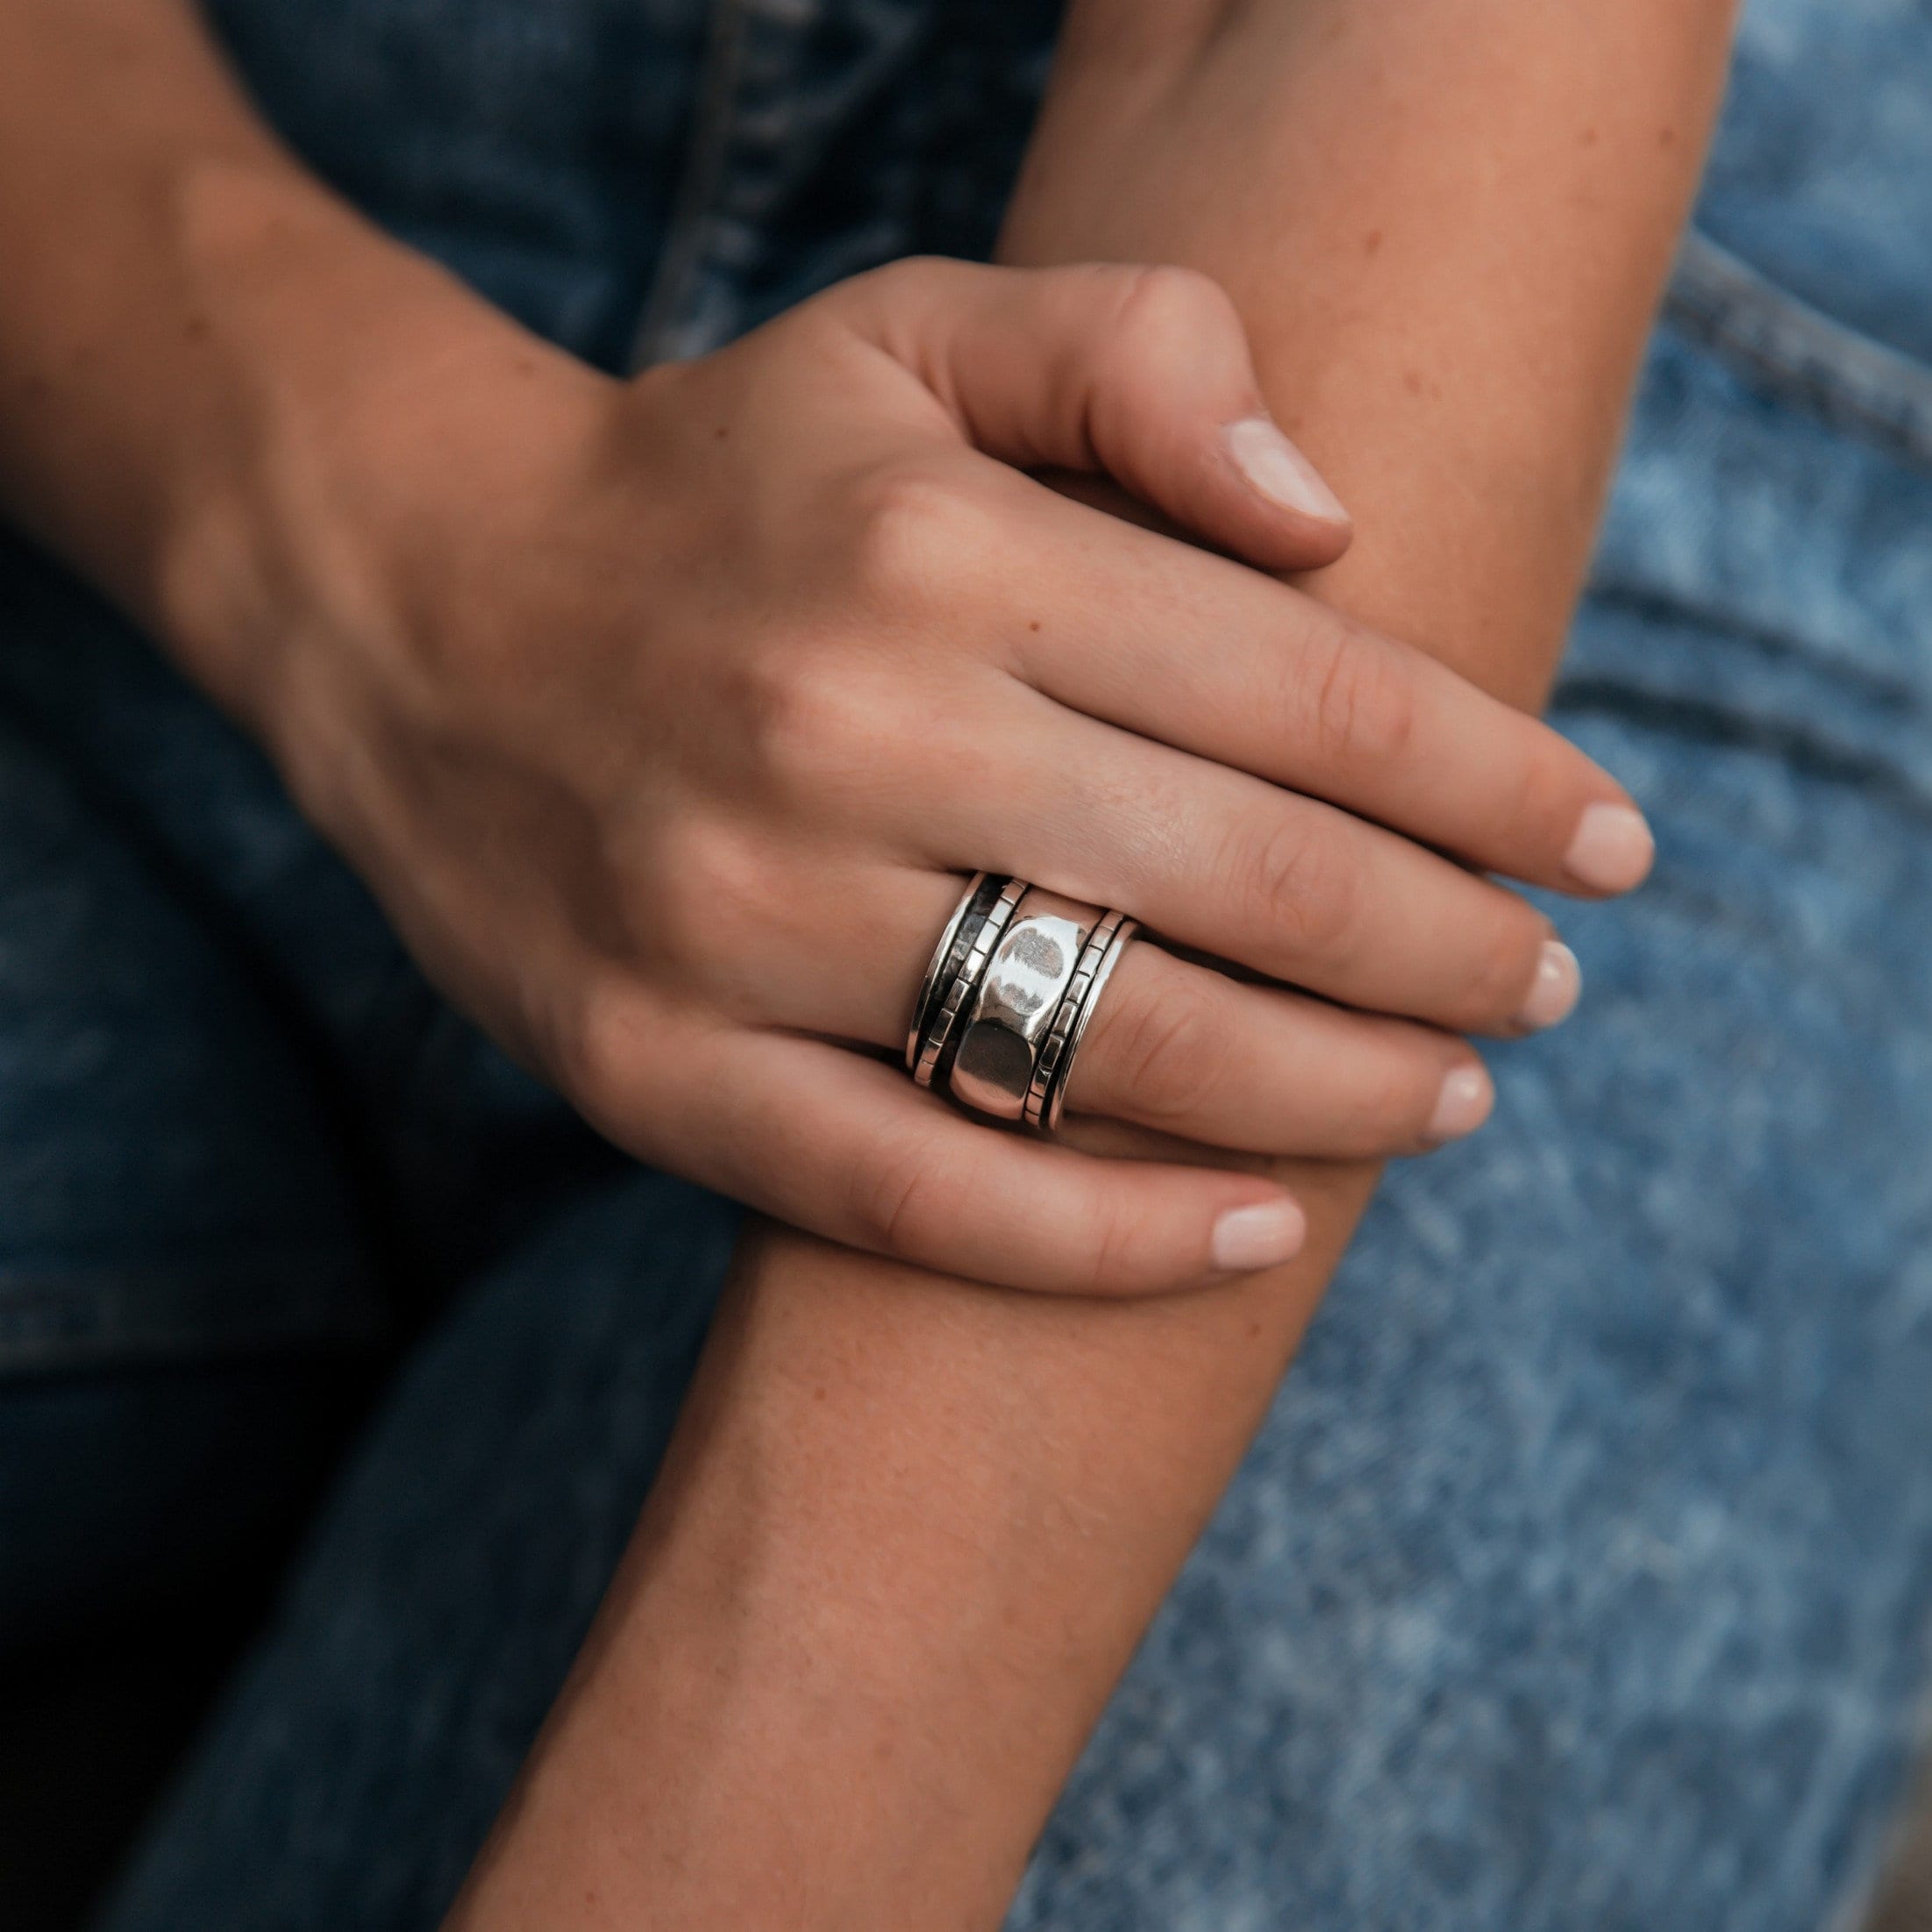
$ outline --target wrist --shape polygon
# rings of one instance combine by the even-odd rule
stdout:
[[[304,704],[351,636],[395,635],[459,531],[490,516],[515,490],[506,469],[529,453],[517,435],[517,405],[538,389],[584,396],[610,385],[523,331],[426,260],[385,237],[299,172],[210,161],[184,178],[174,203],[188,337],[203,351],[149,518],[129,561],[130,599],[187,671],[281,757],[299,753]]]
[[[893,1457],[866,1443],[863,1481],[825,1486],[833,1471],[819,1444],[800,1456],[796,1422],[836,1366],[821,1361],[766,1385],[762,1341],[743,1332],[747,1297],[813,1290],[855,1262],[793,1236],[751,1242],[681,1426],[686,1445],[668,1460],[573,1675],[448,1928],[470,1932],[538,1922],[561,1928],[614,1922],[629,1912],[662,1928],[785,1923],[803,1931],[916,1924],[936,1932],[984,1932],[997,1923],[1021,1872],[1040,1802],[1068,1769],[1056,1729],[1018,1715],[987,1731],[972,1722],[986,1691],[979,1672],[1022,1550],[1031,1558],[1048,1499],[1030,1494],[965,1538],[923,1545],[906,1532],[920,1504],[890,1473]],[[1068,1659],[1057,1618],[1050,1642],[1028,1630],[1024,1657],[1001,1657],[1001,1685],[1052,1683]],[[845,1389],[843,1433],[864,1443],[876,1404]]]

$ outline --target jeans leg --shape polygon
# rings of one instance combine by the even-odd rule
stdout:
[[[177,1791],[105,1925],[114,1932],[176,1932],[188,1926],[371,1932],[433,1927],[451,1900],[567,1671],[635,1519],[674,1419],[735,1237],[737,1213],[713,1197],[638,1170],[588,1193],[463,1298],[399,1380],[329,1509],[286,1602]]]

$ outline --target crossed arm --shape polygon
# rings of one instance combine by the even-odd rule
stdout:
[[[1120,1672],[1244,1450],[1374,1183],[1372,1169],[1335,1166],[1292,1174],[1313,1223],[1309,1247],[1287,1268],[1183,1298],[1113,1304],[1027,1298],[947,1282],[771,1228],[748,1244],[662,1476],[592,1639],[457,1917],[466,1927],[624,1922],[960,1928],[997,1924],[1037,1830]],[[1500,0],[1121,7],[1076,5],[1002,249],[1016,262],[1097,257],[1182,261],[1213,273],[1237,298],[1273,407],[1355,513],[1354,547],[1315,581],[1321,594],[1528,707],[1546,691],[1584,570],[1632,380],[1718,103],[1732,18],[1727,0],[1569,9]]]
[[[1373,1183],[1368,1167],[1288,1169],[1311,1235],[1293,1266],[1175,1298],[1082,1302],[971,1287],[772,1228],[748,1242],[666,1468],[599,1625],[456,1915],[467,1925],[988,1926],[997,1921],[1035,1831],[1137,1637],[1235,1465]],[[1269,398],[1355,513],[1356,544],[1314,589],[1525,706],[1541,695],[1575,594],[1636,360],[1708,128],[1728,39],[1725,0],[1632,0],[1615,9],[1558,9],[1525,0],[1082,0],[1006,234],[1009,259],[1181,260],[1216,275],[1243,311]],[[324,618],[288,589],[326,578],[359,618],[370,581],[318,552],[342,529],[341,479],[314,459],[353,413],[364,449],[410,433],[430,389],[477,399],[447,460],[485,468],[510,447],[541,467],[606,402],[535,346],[460,317],[442,283],[300,193],[171,4],[0,0],[0,140],[25,129],[0,176],[0,223],[46,284],[0,307],[0,483],[12,504],[166,632],[191,670],[245,718],[303,660],[302,626]],[[142,158],[182,143],[217,164],[218,220],[190,238],[196,273],[219,280],[222,367],[196,325],[209,292],[151,246],[160,215]],[[467,913],[456,896],[431,905],[365,851],[366,868],[412,907],[409,936],[477,1009],[493,993],[439,942]],[[365,777],[381,749],[345,733],[325,746],[280,747],[317,791]],[[41,109],[51,96],[101,103],[113,137],[77,141]],[[153,267],[141,298],[186,327],[123,332],[128,261]],[[340,316],[410,345],[386,382]],[[90,246],[70,250],[46,209],[83,187]],[[273,543],[239,505],[234,475],[278,493]],[[542,1059],[542,1014],[522,1009],[498,1030]],[[540,957],[548,928],[507,929],[495,955]],[[185,501],[198,507],[186,545],[157,541]],[[488,790],[463,795],[459,833],[500,802]],[[523,403],[538,380],[557,403],[538,423]],[[321,684],[302,693],[312,715],[345,702]]]

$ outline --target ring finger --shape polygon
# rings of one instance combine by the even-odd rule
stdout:
[[[1494,1092],[1479,1058],[1459,1038],[1414,1023],[1349,1011],[1286,989],[1237,981],[1140,938],[1128,947],[1103,992],[1068,1075],[1068,1107],[1238,1151],[1339,1158],[1373,1158],[1417,1151],[1473,1130],[1486,1118]],[[934,940],[959,899],[963,881],[950,875],[880,869],[839,895],[842,957],[834,971],[768,989],[778,1024],[899,1050]]]

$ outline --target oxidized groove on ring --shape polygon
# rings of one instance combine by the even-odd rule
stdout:
[[[966,953],[933,1015],[912,1072],[918,1085],[930,1087],[943,1056],[952,1043],[960,1012],[977,987],[994,949],[1027,888],[1025,881],[1009,878],[1002,880],[1000,891],[967,947]]]
[[[998,893],[1001,880],[991,880],[983,870],[973,874],[941,933],[922,980],[907,1041],[905,1059],[909,1072],[916,1069],[921,1044],[945,987],[949,986]]]
[[[1024,1123],[1038,1131],[1047,1131],[1047,1116],[1062,1066],[1068,1059],[1068,1041],[1088,1001],[1095,975],[1126,915],[1116,909],[1108,911],[1092,929],[1046,1034],[1041,1039],[1023,1110]]]
[[[1041,1132],[1050,1135],[1057,1132],[1064,1109],[1070,1071],[1088,1025],[1118,962],[1138,930],[1137,922],[1117,912],[1109,916],[1117,922],[1106,942],[1105,949],[1084,989],[1049,1080],[1041,1118],[1029,1122]]]
[[[936,1088],[981,1118],[1014,1121],[1047,1136],[1059,1128],[1073,1059],[1109,978],[1138,926],[1119,909],[1102,911],[1011,877],[979,873],[971,879],[941,932],[923,979],[907,1040],[907,1064],[918,1085]],[[969,1064],[958,1080],[963,1053]]]

